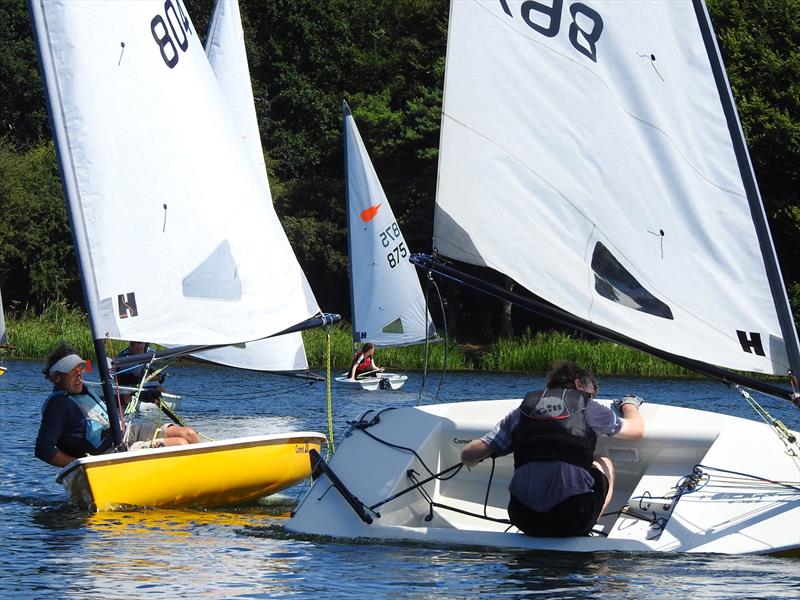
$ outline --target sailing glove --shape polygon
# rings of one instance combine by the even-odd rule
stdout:
[[[617,409],[621,410],[623,405],[628,404],[632,405],[638,409],[644,401],[644,399],[638,396],[632,395],[627,395],[622,398],[614,401],[614,404]]]

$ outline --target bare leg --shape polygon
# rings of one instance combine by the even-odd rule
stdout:
[[[601,511],[601,515],[605,513],[609,505],[613,495],[615,482],[615,472],[613,464],[610,458],[602,456],[597,456],[593,462],[593,466],[600,470],[607,477],[609,484],[609,488]]]
[[[186,439],[179,437],[170,437],[163,439],[164,446],[170,446],[185,445],[189,443]]]
[[[171,425],[166,430],[166,445],[177,445],[185,443],[197,443],[199,440],[199,436],[192,428],[183,426]]]

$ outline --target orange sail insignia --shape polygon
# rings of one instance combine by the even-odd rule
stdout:
[[[368,222],[374,218],[378,212],[381,205],[380,203],[369,207],[360,212],[360,217],[363,222]]]

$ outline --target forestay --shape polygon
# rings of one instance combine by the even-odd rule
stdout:
[[[416,270],[408,259],[410,253],[367,152],[348,106],[344,103],[344,131],[345,141],[347,204],[353,331],[354,343],[370,342],[378,346],[396,346],[418,343],[435,335],[434,326],[426,306]]]
[[[227,104],[181,0],[117,2],[31,0],[31,6],[76,243],[95,337],[147,340],[164,344],[222,344],[257,339],[277,332],[317,314],[318,308],[272,208],[266,188],[239,136]]]
[[[233,115],[239,138],[244,146],[265,191],[269,210],[273,208],[254,102],[238,0],[217,0],[205,44],[206,50],[210,63]],[[195,354],[199,358],[230,366],[259,370],[276,371],[308,370],[308,364],[301,333],[297,332],[277,337],[248,343],[241,347],[232,346]],[[315,303],[312,296],[306,301]],[[311,288],[305,287],[309,295]]]
[[[434,245],[439,252],[455,259],[498,269],[535,294],[577,316],[666,352],[734,369],[784,375],[789,367],[784,336],[795,354],[798,340],[791,319],[785,319],[788,305],[739,124],[704,5],[699,1],[520,2],[512,0],[451,2]]]

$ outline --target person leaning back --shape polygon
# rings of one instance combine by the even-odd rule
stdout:
[[[594,455],[598,434],[629,440],[640,439],[644,434],[644,422],[638,408],[642,400],[634,395],[616,401],[622,416],[594,400],[599,388],[593,374],[571,361],[556,361],[548,374],[547,389],[528,393],[519,407],[510,412],[491,432],[469,443],[462,451],[461,460],[469,468],[490,455],[502,456],[513,452],[515,470],[510,485],[509,519],[519,529],[530,536],[561,537],[587,535],[612,499],[614,483],[614,465],[608,457]]]
[[[48,356],[43,371],[44,377],[53,383],[53,390],[44,403],[41,422],[35,445],[36,457],[54,466],[64,467],[77,458],[114,451],[108,413],[104,402],[85,385],[82,378],[85,366],[85,362],[73,347],[62,340]],[[127,440],[133,449],[184,444],[199,441],[196,433],[189,427],[166,426],[159,428],[134,425],[127,433]]]

